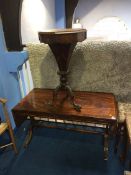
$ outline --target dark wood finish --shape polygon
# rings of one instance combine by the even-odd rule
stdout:
[[[79,0],[65,0],[65,10],[66,24],[66,28],[72,28],[72,22],[74,11],[77,5]]]
[[[86,29],[51,29],[53,30],[48,30],[41,32],[37,33],[39,34],[39,38],[40,42],[43,42],[47,44],[70,44],[74,43],[81,42],[86,39]]]
[[[0,11],[2,19],[3,24],[3,28],[5,36],[6,46],[7,44],[7,49],[10,51],[19,51],[23,49],[22,45],[21,36],[21,15],[22,1],[24,0],[0,0]]]
[[[131,119],[130,115],[131,117],[131,112],[127,112],[126,114],[126,111],[124,115],[126,116],[125,118],[125,122],[121,123],[118,123],[117,131],[116,140],[117,141],[116,144],[116,151],[117,153],[120,144],[124,145],[123,146],[122,148],[123,148],[121,153],[120,154],[120,160],[125,162],[125,164],[128,157],[128,161],[130,169],[131,169],[131,159],[130,159],[128,154],[130,153],[131,143]]]
[[[51,118],[56,119],[68,120],[85,122],[108,123],[113,124],[111,123],[116,123],[117,117],[117,111],[116,102],[114,97],[113,94],[107,93],[82,92],[74,92],[75,96],[75,101],[83,105],[82,106],[81,112],[78,112],[72,109],[71,105],[66,101],[63,103],[59,103],[59,101],[64,94],[64,91],[59,94],[55,109],[48,105],[47,102],[50,99],[52,99],[53,90],[40,89],[36,88],[37,89],[34,89],[24,98],[12,109],[13,114],[16,125],[19,126],[27,117],[28,116],[35,116]]]
[[[29,117],[31,121],[31,123],[25,144],[25,148],[30,142],[32,137],[32,130],[34,126],[38,126],[37,123],[36,117],[38,117],[38,123],[40,119],[40,127],[41,125],[41,120],[46,118],[49,119],[55,119],[55,121],[59,120],[76,122],[80,122],[98,124],[104,124],[106,127],[104,134],[104,159],[107,160],[108,158],[108,143],[109,135],[114,133],[115,130],[116,132],[117,116],[117,107],[115,99],[113,95],[114,94],[105,93],[83,92],[74,92],[75,96],[75,100],[76,102],[81,104],[82,108],[80,112],[77,111],[73,109],[71,104],[67,101],[63,101],[61,97],[65,96],[65,91],[61,91],[55,102],[55,107],[49,104],[48,101],[52,99],[53,91],[53,90],[44,89],[40,89],[36,88],[38,89],[33,89],[23,100],[12,109],[13,115],[17,126],[18,126],[25,120]],[[75,128],[71,129],[67,129],[69,130],[89,132],[81,129]],[[115,128],[113,132],[110,132],[111,128]],[[62,129],[59,125],[55,127]],[[51,126],[52,129],[55,126]],[[45,123],[43,126],[46,127]],[[95,133],[97,132],[92,132]]]
[[[49,44],[50,47],[55,57],[60,71],[67,71],[68,69],[70,59],[73,51],[77,42],[80,42],[86,39],[86,30],[84,29],[55,29],[57,30],[53,29],[55,30],[49,30],[42,32],[37,33],[39,34],[40,43],[41,42],[48,44]]]
[[[67,94],[71,101],[74,108],[74,109],[79,111],[81,107],[80,106],[80,105],[74,103],[74,96],[70,86],[69,86],[67,78],[68,72],[68,68],[71,56],[75,47],[78,41],[79,42],[80,42],[86,39],[86,30],[84,29],[58,29],[56,30],[49,30],[42,32],[38,32],[39,36],[40,42],[43,42],[49,45],[54,55],[57,62],[59,68],[59,72],[58,73],[60,76],[60,85],[56,87],[55,92],[54,90],[53,101],[54,101],[57,95],[59,90],[64,89],[67,91]]]

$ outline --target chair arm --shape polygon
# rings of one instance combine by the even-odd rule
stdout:
[[[0,99],[0,103],[5,104],[7,101],[7,99],[1,98]]]

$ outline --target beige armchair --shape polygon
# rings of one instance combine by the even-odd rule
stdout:
[[[9,132],[9,133],[11,141],[10,143],[0,146],[0,149],[4,148],[8,146],[13,146],[13,148],[16,154],[17,152],[17,148],[16,147],[14,135],[10,121],[8,113],[6,106],[6,104],[7,100],[2,98],[0,98],[0,102],[2,105],[3,110],[5,118],[5,122],[1,122],[0,125],[0,135],[2,135],[7,129]]]

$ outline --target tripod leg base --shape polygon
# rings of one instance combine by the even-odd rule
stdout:
[[[74,109],[79,112],[81,111],[81,105],[75,103],[74,100],[74,96],[72,90],[70,86],[66,86],[67,92],[70,99],[71,103],[72,104]]]
[[[63,104],[65,100],[69,98],[71,104],[76,111],[80,112],[81,110],[81,105],[80,105],[76,103],[75,103],[74,99],[74,95],[72,90],[70,86],[68,85],[65,86],[65,87],[61,85],[59,85],[59,87],[58,85],[54,91],[53,96],[53,98],[51,102],[48,102],[49,105],[53,107],[54,106],[55,108],[55,102],[57,98],[57,96],[59,92],[59,91],[64,90],[66,90],[67,95],[66,95],[60,103],[61,103],[61,106]]]

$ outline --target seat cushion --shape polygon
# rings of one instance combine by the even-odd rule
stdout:
[[[119,117],[118,122],[123,123],[124,122],[126,117],[128,117],[129,112],[131,115],[131,103],[126,103],[118,102],[118,107]]]

